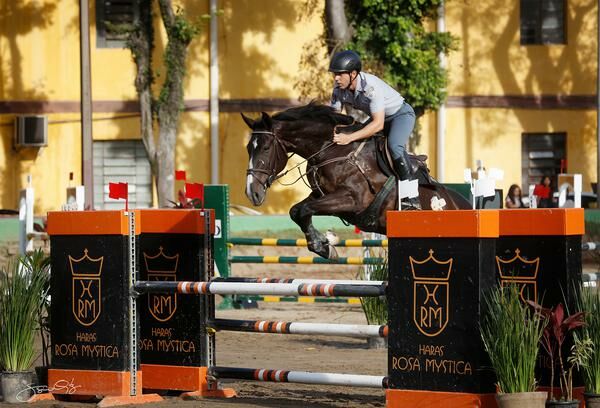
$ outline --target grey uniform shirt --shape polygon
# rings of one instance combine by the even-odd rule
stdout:
[[[342,89],[334,86],[330,105],[340,112],[344,106],[348,105],[365,113],[370,116],[374,113],[384,110],[386,118],[397,112],[401,107],[404,102],[404,98],[393,88],[375,75],[361,72],[358,77],[355,91],[353,92],[348,89]]]

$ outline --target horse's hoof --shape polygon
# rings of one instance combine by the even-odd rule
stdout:
[[[339,258],[338,253],[334,246],[330,245],[328,245],[329,250],[327,258],[331,260],[336,260]]]
[[[421,210],[422,208],[418,200],[406,200],[406,201],[402,201],[402,210],[406,210],[410,211],[415,210]]]

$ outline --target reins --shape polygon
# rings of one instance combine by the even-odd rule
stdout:
[[[270,187],[272,183],[280,179],[292,171],[298,168],[300,172],[299,177],[290,183],[280,183],[285,186],[291,186],[310,173],[314,175],[321,168],[332,163],[343,161],[347,161],[356,166],[360,172],[366,179],[371,191],[375,191],[364,171],[356,160],[361,151],[364,147],[367,141],[366,139],[361,142],[359,146],[348,154],[344,156],[328,159],[321,163],[309,166],[304,174],[299,168],[303,163],[308,163],[311,159],[337,144],[332,141],[316,152],[282,173],[276,174],[275,169],[270,171],[262,169],[248,169],[246,173],[256,179],[265,190]],[[289,156],[283,141],[273,132],[264,130],[266,131],[255,131],[251,132],[252,135],[259,134],[268,134],[272,136],[276,143],[275,144],[282,150],[288,161],[295,153]],[[267,174],[267,179],[264,183],[256,177],[255,173]],[[304,181],[309,188],[311,186],[305,181]]]

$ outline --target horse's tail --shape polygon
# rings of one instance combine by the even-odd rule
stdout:
[[[459,193],[442,185],[441,185],[446,191],[448,195],[451,199],[453,202],[454,206],[458,209],[471,209],[472,207],[471,203],[463,196]]]

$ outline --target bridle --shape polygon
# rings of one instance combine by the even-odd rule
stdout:
[[[277,172],[274,168],[269,171],[262,169],[248,169],[246,174],[251,176],[262,186],[265,191],[277,180],[283,177],[291,171],[299,167],[303,164],[332,146],[337,145],[333,142],[331,142],[318,151],[284,172],[277,174]],[[288,156],[288,153],[282,140],[274,132],[265,130],[263,131],[252,131],[250,135],[261,134],[267,134],[272,136],[275,141],[275,145],[280,149],[277,151],[283,151],[283,153],[287,158],[286,163],[294,154]],[[260,180],[255,173],[266,174],[267,178],[265,182]],[[303,175],[301,173],[300,179]]]
[[[276,170],[274,168],[270,170],[258,169],[247,169],[246,174],[251,176],[266,190],[271,186],[273,182],[284,176],[287,172],[282,173],[278,175]],[[283,155],[289,160],[288,153],[282,141],[273,131],[252,131],[251,134],[253,136],[257,134],[267,134],[272,136],[275,141],[275,145],[279,148],[276,153],[276,162],[278,158],[279,151],[283,151]],[[257,177],[256,173],[262,174],[266,174],[267,178],[265,182],[261,181],[261,179]]]

